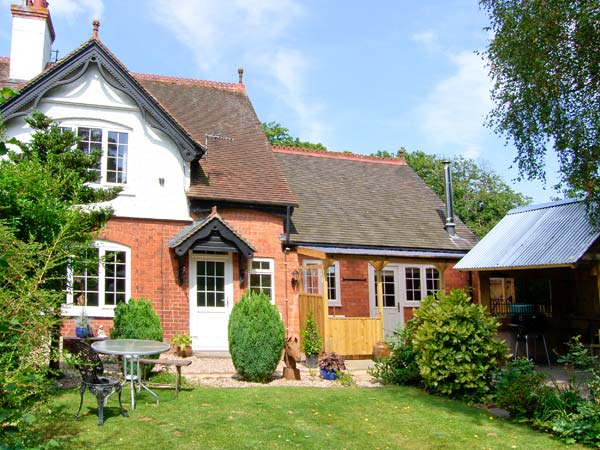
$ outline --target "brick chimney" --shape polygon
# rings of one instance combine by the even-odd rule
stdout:
[[[55,38],[55,34],[46,0],[23,0],[21,5],[11,5],[12,21],[12,29],[10,63],[10,70],[9,75],[10,79],[28,80],[42,72],[50,61],[51,47]]]

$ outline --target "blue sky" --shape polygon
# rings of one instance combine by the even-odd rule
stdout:
[[[237,67],[244,67],[246,88],[261,122],[275,121],[289,128],[291,135],[323,144],[330,150],[368,154],[380,150],[395,151],[401,147],[449,156],[457,154],[479,159],[491,167],[517,190],[533,197],[534,202],[544,202],[557,194],[537,181],[513,182],[518,172],[510,167],[517,152],[483,125],[484,117],[493,106],[489,97],[490,82],[482,58],[473,52],[485,48],[489,35],[483,30],[487,20],[475,0],[416,1],[230,0],[149,0],[139,1],[95,0],[49,0],[51,14],[57,37],[53,47],[63,57],[91,36],[93,18],[101,19],[100,38],[131,71],[231,82],[238,82]],[[11,20],[9,5],[21,0],[0,0],[0,55],[9,57]],[[547,175],[549,187],[556,182],[555,164],[550,164]]]

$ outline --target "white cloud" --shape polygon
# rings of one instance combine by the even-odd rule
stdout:
[[[67,20],[71,21],[83,15],[90,20],[102,18],[104,11],[104,4],[102,0],[49,0],[51,14],[54,16],[64,16]]]
[[[318,115],[321,108],[305,99],[305,79],[312,66],[309,58],[289,43],[293,38],[295,26],[300,26],[300,20],[304,14],[302,6],[295,0],[222,0],[218,2],[207,0],[192,0],[174,3],[169,0],[157,0],[148,4],[153,18],[158,24],[170,32],[191,51],[199,68],[208,75],[201,75],[209,78],[219,73],[233,73],[231,67],[244,66],[246,79],[261,79],[261,87],[266,90],[291,112],[299,126],[293,132],[307,140],[322,140],[324,126]],[[285,127],[292,127],[292,123],[284,123]]]
[[[410,36],[411,40],[418,44],[423,45],[426,49],[431,50],[439,50],[440,47],[438,35],[432,31],[427,30],[422,32],[414,33]]]
[[[458,54],[448,55],[456,70],[453,74],[436,84],[431,91],[416,110],[417,119],[421,130],[439,151],[443,151],[446,146],[455,146],[461,148],[463,155],[474,158],[480,156],[483,149],[483,142],[489,133],[483,124],[486,115],[491,109],[493,105],[489,93],[491,86],[484,64],[479,56],[470,52],[463,52]]]

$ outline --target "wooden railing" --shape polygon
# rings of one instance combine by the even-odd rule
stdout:
[[[313,318],[317,324],[320,334],[324,339],[324,351],[333,351],[342,355],[364,356],[372,355],[374,344],[383,340],[383,328],[380,318],[362,317],[327,317],[327,327],[325,327],[323,309],[323,297],[319,295],[299,294],[300,326],[302,330],[305,326],[306,318],[310,310],[313,314]],[[327,334],[325,334],[325,328],[327,328]]]

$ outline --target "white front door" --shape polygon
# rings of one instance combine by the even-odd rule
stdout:
[[[190,333],[193,341],[192,346],[194,350],[221,351],[228,351],[228,322],[233,303],[232,259],[230,254],[225,255],[203,254],[191,254],[190,259]]]

